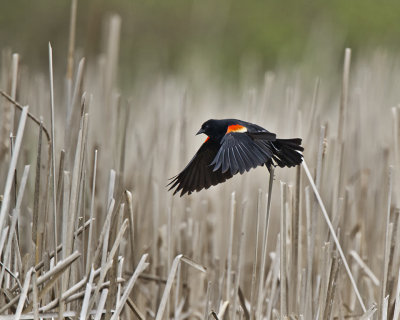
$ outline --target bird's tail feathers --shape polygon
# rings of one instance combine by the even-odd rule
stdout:
[[[280,167],[292,167],[301,164],[303,157],[301,152],[305,149],[301,145],[302,139],[298,138],[293,138],[291,139],[278,139],[272,142],[273,148],[273,154],[272,158],[275,163]]]

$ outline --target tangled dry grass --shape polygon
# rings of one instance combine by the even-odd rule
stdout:
[[[97,61],[87,62],[70,48],[66,78],[59,72],[53,72],[52,51],[49,46],[49,72],[30,74],[19,61],[19,55],[4,49],[1,64],[1,136],[0,171],[2,196],[0,218],[0,312],[2,319],[42,319],[54,317],[108,319],[186,319],[398,319],[400,310],[399,243],[400,186],[398,176],[400,132],[399,101],[400,66],[396,57],[379,52],[351,62],[351,50],[346,50],[341,83],[338,76],[313,78],[300,69],[290,72],[281,69],[266,74],[263,82],[251,81],[251,74],[243,74],[241,85],[235,90],[214,80],[210,74],[150,77],[133,85],[128,95],[121,94],[117,86],[120,19],[115,15],[110,20],[105,49]],[[264,167],[236,177],[224,184],[185,198],[172,197],[165,187],[167,179],[181,170],[201,143],[194,134],[204,119],[237,117],[257,123],[284,137],[303,137],[306,165],[296,169],[277,169],[272,181]],[[341,249],[337,245],[323,215],[325,207]]]

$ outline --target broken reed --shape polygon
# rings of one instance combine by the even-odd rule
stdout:
[[[356,318],[398,319],[400,311],[398,206],[400,185],[395,180],[399,157],[399,108],[387,109],[387,119],[392,115],[393,135],[385,122],[376,117],[385,101],[374,104],[365,102],[379,99],[369,87],[362,80],[367,68],[378,68],[390,80],[399,73],[388,73],[390,62],[381,57],[371,66],[360,63],[350,68],[350,51],[346,49],[342,91],[332,92],[317,79],[313,92],[306,91],[300,82],[290,88],[285,74],[267,75],[264,83],[252,88],[244,112],[235,92],[228,90],[229,110],[215,111],[214,107],[226,94],[225,90],[203,82],[200,92],[212,92],[203,97],[182,88],[176,81],[162,80],[145,89],[134,90],[128,104],[116,87],[120,23],[119,16],[111,16],[105,55],[95,64],[81,59],[76,68],[73,39],[76,3],[73,1],[66,87],[60,75],[53,75],[52,51],[49,45],[49,78],[46,86],[20,73],[18,56],[4,52],[1,68],[2,159],[0,169],[4,188],[0,213],[1,293],[0,314],[12,318],[24,315],[34,318],[67,317],[79,316],[83,319],[150,318],[165,318],[254,319],[296,316],[303,319]],[[212,189],[183,199],[173,198],[165,189],[167,178],[177,172],[199,143],[190,144],[188,138],[201,121],[210,117],[244,117],[240,112],[251,113],[262,115],[256,122],[284,136],[301,136],[306,149],[304,167],[295,169],[276,169],[269,178],[266,169],[260,168]],[[373,136],[365,124],[372,120],[377,125]],[[330,136],[328,129],[338,125],[338,135]],[[351,83],[360,84],[353,94]],[[37,86],[37,90],[28,90],[27,84]],[[386,146],[382,144],[388,135],[391,139]],[[395,164],[389,175],[389,163]],[[321,100],[331,108],[324,109]]]

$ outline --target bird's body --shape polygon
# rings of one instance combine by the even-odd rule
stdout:
[[[271,166],[290,167],[296,166],[302,162],[302,153],[303,149],[300,138],[288,139],[277,139],[275,134],[255,124],[235,119],[228,119],[216,120],[212,119],[204,122],[198,134],[203,133],[209,136],[186,167],[177,176],[173,177],[170,183],[170,190],[176,187],[174,194],[181,191],[181,196],[186,193],[190,194],[195,191],[199,191],[205,189],[223,182],[239,172],[242,174],[247,171],[258,166],[266,165],[269,171]]]

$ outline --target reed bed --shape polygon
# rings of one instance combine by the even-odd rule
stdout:
[[[123,85],[125,92],[118,89],[118,57],[121,23],[119,16],[110,16],[103,49],[96,61],[87,61],[74,50],[76,1],[73,1],[66,75],[53,67],[53,61],[65,58],[49,46],[49,70],[32,74],[21,64],[19,55],[3,48],[0,73],[1,150],[0,155],[1,202],[0,221],[0,319],[39,319],[62,318],[101,319],[400,319],[399,242],[400,187],[398,175],[400,156],[400,89],[400,65],[397,58],[379,51],[352,61],[350,48],[345,50],[342,70],[330,75],[323,75],[300,68],[290,71],[283,68],[265,74],[264,81],[255,81],[250,71],[244,71],[239,85],[235,88],[223,84],[207,73],[150,76]],[[264,167],[200,193],[179,198],[166,190],[167,180],[185,166],[202,142],[194,134],[205,119],[230,117],[253,121],[284,137],[302,137],[305,149],[303,166],[292,169],[277,168],[270,176]]]

